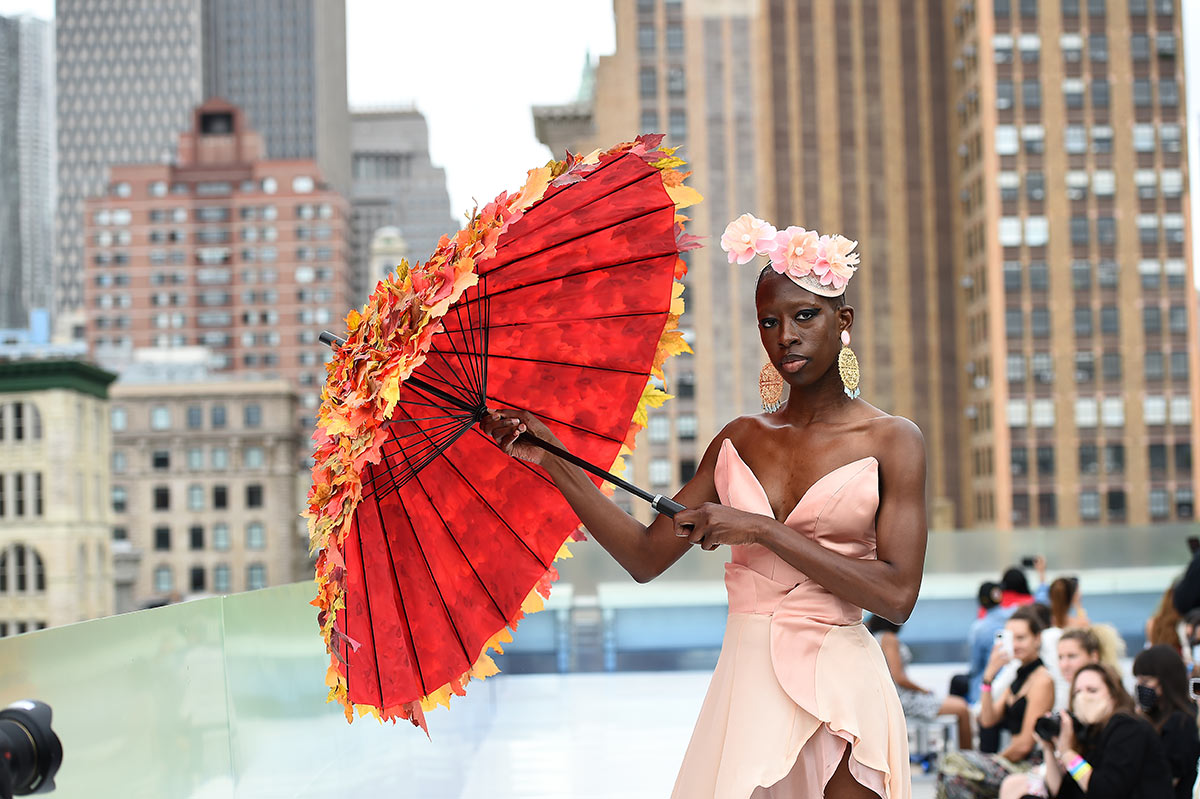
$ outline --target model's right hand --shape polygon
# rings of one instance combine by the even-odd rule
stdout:
[[[552,457],[545,450],[529,444],[518,441],[519,436],[526,432],[549,443],[562,447],[562,443],[541,420],[526,411],[512,410],[489,411],[480,424],[482,432],[491,437],[505,453],[531,463],[542,464],[545,458]]]

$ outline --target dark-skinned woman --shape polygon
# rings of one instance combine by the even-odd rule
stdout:
[[[516,440],[524,431],[557,443],[548,427],[527,413],[501,410],[482,425],[508,453],[540,465],[571,504],[590,533],[637,581],[653,580],[693,546],[708,551],[727,546],[731,562],[725,566],[730,609],[722,651],[672,795],[680,799],[731,799],[799,797],[907,799],[911,791],[904,715],[880,647],[862,624],[863,609],[897,622],[907,621],[920,587],[926,539],[924,443],[920,432],[909,420],[888,415],[858,397],[858,369],[848,342],[856,315],[843,296],[856,267],[855,242],[794,227],[780,231],[747,213],[730,224],[721,240],[731,262],[748,263],[765,254],[771,263],[746,282],[754,286],[759,334],[768,363],[760,377],[765,412],[730,421],[707,448],[695,475],[674,497],[688,509],[644,527],[605,497],[582,470]]]

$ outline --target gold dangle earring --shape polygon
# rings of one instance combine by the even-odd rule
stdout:
[[[843,330],[841,334],[842,347],[839,354],[838,361],[839,374],[844,385],[844,393],[853,400],[860,396],[860,376],[858,360],[850,345],[850,336],[848,330]]]
[[[762,406],[765,412],[774,412],[782,406],[783,382],[782,376],[769,361],[761,368],[759,376],[759,388]]]

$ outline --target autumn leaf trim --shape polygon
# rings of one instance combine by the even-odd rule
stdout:
[[[629,152],[640,157],[660,172],[666,192],[676,206],[676,240],[679,254],[699,246],[697,238],[685,235],[683,225],[688,219],[677,212],[701,200],[699,193],[682,183],[689,174],[678,171],[684,164],[672,148],[659,148],[663,136],[654,134],[582,157],[568,152],[566,159],[529,171],[525,185],[514,196],[505,193],[472,214],[467,226],[452,237],[444,235],[429,260],[412,268],[403,260],[394,273],[381,280],[366,303],[346,316],[347,337],[329,365],[317,422],[312,480],[303,517],[307,519],[311,552],[316,554],[317,618],[331,661],[326,676],[328,701],[341,703],[348,721],[369,714],[382,721],[406,719],[428,732],[423,712],[448,703],[451,695],[463,695],[470,679],[483,679],[499,672],[488,652],[500,653],[525,615],[540,611],[559,575],[553,563],[572,556],[565,541],[512,620],[485,643],[473,665],[459,677],[416,701],[381,707],[350,703],[342,650],[355,651],[359,645],[341,630],[338,619],[345,608],[345,563],[342,549],[362,494],[361,475],[368,464],[378,463],[387,434],[383,423],[390,418],[399,397],[400,384],[422,364],[450,306],[479,281],[475,264],[494,256],[500,235],[551,189],[575,183],[602,163]],[[673,284],[672,303],[653,360],[651,374],[665,381],[662,367],[668,357],[691,350],[676,325],[683,312],[682,283]],[[620,468],[623,456],[632,452],[636,434],[647,425],[647,408],[660,406],[671,396],[650,381],[636,406],[629,433],[613,466]],[[675,269],[676,282],[686,274],[686,264],[680,256]]]

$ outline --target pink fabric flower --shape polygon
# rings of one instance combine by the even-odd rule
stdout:
[[[818,255],[819,238],[817,233],[797,226],[790,226],[775,235],[770,253],[771,266],[777,273],[784,274],[797,280],[811,273]]]
[[[721,247],[726,252],[730,263],[745,264],[757,255],[766,254],[774,245],[774,238],[777,232],[774,226],[746,212],[728,224],[721,238]]]
[[[822,285],[832,286],[836,289],[844,288],[856,271],[859,258],[858,253],[851,253],[859,242],[850,240],[840,235],[828,235],[819,237],[816,260],[812,268],[813,273],[817,275]]]

